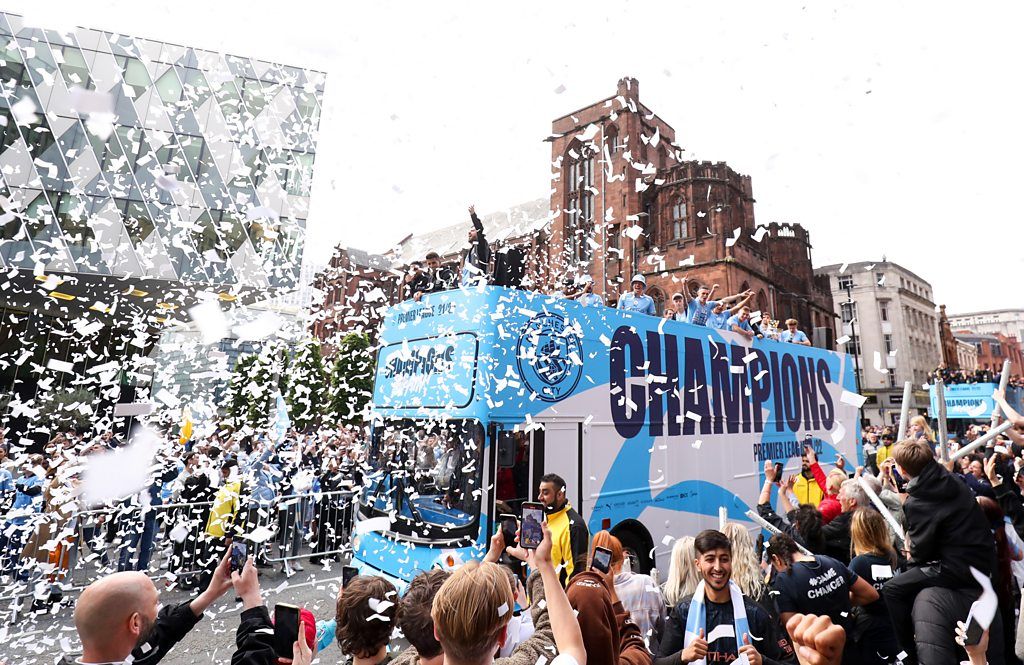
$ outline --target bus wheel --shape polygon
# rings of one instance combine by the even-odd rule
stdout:
[[[630,519],[621,522],[611,529],[610,533],[619,539],[624,549],[632,550],[636,555],[640,570],[633,571],[645,574],[649,574],[655,563],[653,556],[653,540],[646,528],[640,521]]]

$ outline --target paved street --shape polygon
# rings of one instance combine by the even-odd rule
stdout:
[[[65,652],[77,658],[79,648],[74,631],[71,607],[63,606],[57,612],[42,619],[23,618],[13,625],[0,627],[0,665],[56,663]],[[340,581],[342,563],[330,562],[329,567],[310,565],[308,561],[303,564],[306,569],[287,580],[279,567],[261,570],[260,580],[266,603],[272,608],[276,602],[286,602],[308,608],[317,619],[333,618],[336,597]],[[161,663],[172,665],[213,662],[228,663],[234,648],[234,636],[241,604],[234,604],[230,592]],[[184,602],[191,594],[181,591],[171,591],[162,593],[161,599],[164,604]]]

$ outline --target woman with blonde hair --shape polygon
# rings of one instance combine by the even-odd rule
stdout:
[[[931,444],[935,444],[936,440],[935,434],[925,417],[921,415],[917,415],[910,420],[907,438],[913,439],[924,438]]]
[[[696,565],[696,554],[694,546],[694,537],[686,536],[677,540],[673,547],[666,581],[663,587],[664,594],[668,608],[674,608],[686,597],[693,594],[700,581],[700,577]]]
[[[894,662],[899,649],[885,602],[881,592],[886,582],[893,577],[897,569],[897,556],[888,526],[880,513],[870,508],[859,508],[854,512],[850,528],[853,558],[849,569],[871,584],[879,593],[879,600],[853,610],[853,629],[849,633],[855,650],[859,655],[858,663],[885,663]]]
[[[777,617],[778,613],[769,595],[753,540],[749,531],[739,523],[727,522],[723,533],[728,537],[732,546],[732,573],[731,580],[736,583],[745,595],[756,602],[773,617]]]

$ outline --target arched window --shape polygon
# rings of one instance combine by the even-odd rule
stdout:
[[[652,286],[646,292],[654,301],[657,315],[660,316],[664,313],[664,309],[667,303],[665,294],[660,287]]]
[[[618,129],[616,125],[612,124],[606,126],[605,131],[605,142],[608,147],[610,154],[614,155],[618,151],[623,148],[623,144],[620,138]]]
[[[757,307],[760,312],[764,315],[768,313],[769,307],[769,302],[765,292],[762,288],[758,293],[756,300]]]
[[[595,150],[593,144],[583,144],[575,140],[567,150],[563,164],[566,180],[566,200],[564,209],[567,214],[564,245],[567,256],[575,265],[586,263],[591,259],[595,220],[594,185]]]
[[[686,202],[681,199],[677,199],[673,202],[670,214],[671,231],[673,240],[679,240],[687,237],[687,209]]]

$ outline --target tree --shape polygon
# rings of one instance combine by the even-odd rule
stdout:
[[[373,355],[369,338],[365,333],[350,333],[340,341],[336,358],[332,371],[330,412],[337,423],[348,425],[362,425],[366,418],[373,387]]]
[[[313,340],[305,340],[298,348],[288,365],[286,389],[284,393],[293,427],[303,430],[320,424],[323,419],[325,403],[323,398],[329,387],[329,377],[322,357],[319,343]]]
[[[79,388],[50,394],[39,400],[38,421],[53,431],[77,428],[81,429],[86,428],[93,422],[94,418],[93,408],[96,397],[94,393],[85,389]]]
[[[229,416],[232,426],[237,429],[248,427],[254,430],[264,429],[268,424],[271,416],[273,403],[284,379],[284,349],[270,344],[261,347],[258,351],[241,356],[238,361],[228,387]],[[278,379],[276,386],[274,380],[275,374]]]

